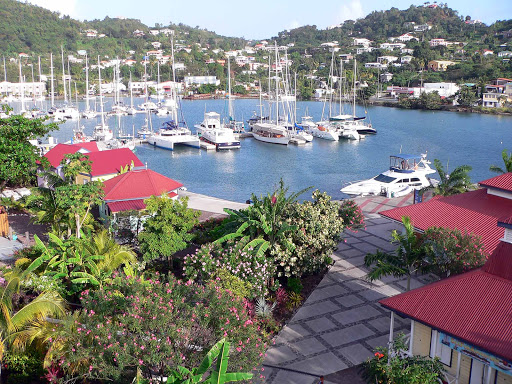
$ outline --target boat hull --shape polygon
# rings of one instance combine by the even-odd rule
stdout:
[[[290,139],[289,138],[285,136],[281,137],[270,137],[259,135],[258,133],[252,132],[255,139],[262,142],[274,144],[284,145],[288,145]]]

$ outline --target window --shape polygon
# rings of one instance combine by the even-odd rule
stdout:
[[[421,180],[418,178],[411,178],[411,182],[418,182]]]
[[[471,363],[470,376],[469,384],[487,384],[487,377],[489,373],[489,366],[478,360],[472,359]],[[496,372],[493,370],[491,370],[491,375],[489,383],[496,383]]]
[[[380,182],[389,183],[394,182],[392,181],[396,180],[395,178],[387,176],[383,174],[381,174],[377,176],[373,179]]]
[[[450,347],[442,343],[441,342],[441,335],[437,330],[432,330],[431,334],[430,357],[434,358],[435,357],[439,357],[440,361],[447,366],[451,366],[452,351]]]

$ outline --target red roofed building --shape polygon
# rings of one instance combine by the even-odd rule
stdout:
[[[496,221],[505,216],[512,216],[512,173],[505,174],[480,182],[481,189],[447,197],[437,196],[426,202],[380,212],[380,214],[400,223],[403,216],[409,216],[416,230],[422,232],[433,226],[451,228],[481,236],[487,252],[492,253],[498,244],[503,232],[495,225]]]
[[[80,153],[87,155],[92,163],[91,166],[92,170],[90,174],[82,174],[77,177],[77,183],[81,184],[90,181],[98,180],[102,181],[107,180],[116,176],[123,171],[128,166],[131,170],[143,169],[144,165],[130,149],[126,148],[98,151],[97,142],[92,142],[88,143],[66,144],[58,144],[47,153],[45,155],[52,167],[52,170],[62,177],[62,161],[67,154]],[[38,185],[41,186],[45,185],[45,179],[38,177]]]
[[[408,354],[439,357],[447,373],[447,382],[461,384],[512,383],[512,231],[511,218],[499,222],[497,227],[505,227],[505,234],[486,263],[482,268],[450,278],[380,301],[382,306],[392,311],[392,324],[395,314],[411,319],[411,336]],[[498,228],[502,235],[504,228]]]
[[[135,210],[139,211],[145,209],[144,200],[152,196],[160,196],[164,194],[173,199],[177,199],[178,195],[178,189],[184,185],[171,179],[151,170],[144,169],[142,170],[134,170],[117,176],[108,180],[104,181],[104,203],[100,209],[100,215],[104,218],[122,211]]]

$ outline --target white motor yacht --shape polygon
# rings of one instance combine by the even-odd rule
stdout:
[[[352,183],[341,189],[341,192],[351,196],[382,195],[389,197],[398,197],[422,188],[437,184],[436,180],[431,179],[428,175],[436,173],[436,170],[430,167],[430,162],[426,158],[426,153],[420,156],[414,155],[399,154],[390,156],[390,166],[388,170],[371,179]]]
[[[221,123],[220,114],[213,112],[205,112],[203,122],[200,124],[195,126],[200,140],[215,146],[217,150],[228,149],[236,149],[240,148],[240,141],[235,138],[234,130],[224,127]]]
[[[328,121],[322,121],[315,124],[311,121],[315,126],[310,125],[309,130],[311,134],[315,137],[326,140],[335,141],[339,141],[339,133],[332,127],[330,125]],[[304,120],[303,123],[304,125]]]
[[[151,135],[148,139],[148,143],[156,147],[173,150],[176,144],[181,144],[199,148],[200,146],[199,138],[191,133],[191,132],[187,127],[178,125],[173,119],[172,121],[165,122],[158,132]]]

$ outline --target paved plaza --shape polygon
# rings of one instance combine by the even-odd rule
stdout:
[[[333,256],[335,263],[312,294],[275,339],[275,345],[267,351],[263,373],[267,383],[284,384],[309,384],[318,383],[318,376],[328,375],[360,364],[373,354],[373,349],[378,346],[386,346],[389,336],[390,313],[378,304],[379,300],[405,291],[405,279],[387,277],[370,283],[365,280],[368,270],[363,266],[365,254],[380,249],[384,251],[392,251],[396,247],[389,242],[392,229],[401,230],[401,225],[379,217],[376,213],[381,209],[390,209],[406,199],[402,198],[383,200],[379,197],[371,199],[366,205],[368,209],[363,208],[366,218],[366,230],[345,233],[345,242],[340,243]],[[409,333],[409,322],[395,316],[395,332]],[[429,276],[412,278],[411,289],[427,283]]]

